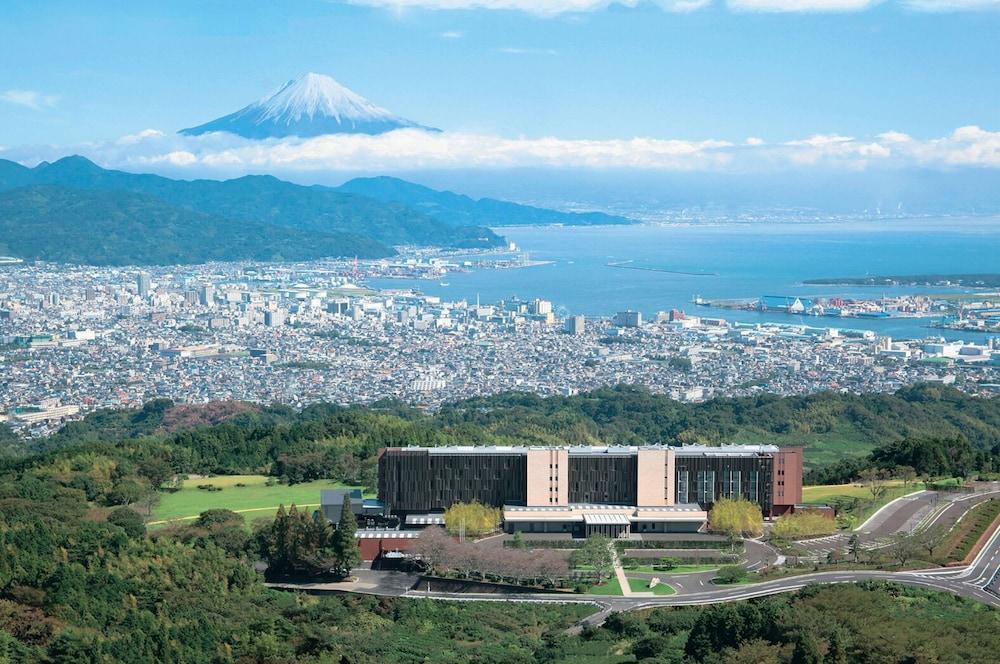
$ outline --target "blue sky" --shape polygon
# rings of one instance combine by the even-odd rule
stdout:
[[[48,2],[5,0],[0,30],[0,144],[17,157],[19,146],[87,146],[152,128],[168,134],[230,112],[265,94],[283,81],[309,71],[325,73],[393,112],[459,134],[517,139],[550,137],[597,141],[640,138],[743,143],[751,136],[771,145],[823,135],[867,141],[885,132],[900,132],[917,141],[935,140],[970,125],[991,133],[1000,130],[1000,6],[996,0],[918,0],[949,11],[924,11],[896,2],[869,3],[865,0],[732,0],[738,7],[715,1],[693,11],[672,11],[650,1],[555,0],[549,8],[584,7],[589,11],[538,12],[488,8],[521,5],[521,0],[354,0],[357,4],[308,0],[280,2]],[[851,11],[751,11],[762,3],[769,9],[833,7]],[[453,10],[435,8],[468,4],[476,8]]]

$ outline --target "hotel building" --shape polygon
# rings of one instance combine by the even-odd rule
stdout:
[[[454,503],[474,501],[501,508],[506,532],[567,533],[580,538],[598,533],[614,537],[627,537],[633,534],[698,531],[705,523],[710,506],[720,497],[742,497],[759,504],[765,516],[776,517],[801,502],[802,448],[780,448],[770,445],[727,445],[723,446],[539,447],[427,447],[385,448],[380,454],[378,470],[379,498],[391,512],[413,522],[413,517],[442,512]]]

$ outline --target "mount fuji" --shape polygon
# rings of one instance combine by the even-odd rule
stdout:
[[[183,135],[199,135],[211,132],[227,132],[251,139],[280,138],[294,136],[305,138],[329,134],[380,134],[402,128],[413,128],[436,132],[441,131],[394,115],[387,110],[376,105],[326,75],[310,73],[289,81],[276,92],[233,113],[194,127],[180,130]]]

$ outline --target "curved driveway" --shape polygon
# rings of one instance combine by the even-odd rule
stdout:
[[[490,601],[552,603],[586,603],[599,606],[601,610],[579,623],[574,629],[579,630],[585,625],[600,625],[612,611],[627,611],[662,606],[699,605],[743,600],[795,591],[812,584],[854,583],[869,580],[882,580],[947,592],[979,601],[994,607],[1000,607],[1000,529],[998,529],[970,565],[964,567],[942,568],[902,572],[870,571],[836,571],[801,574],[760,582],[729,586],[712,586],[702,574],[687,575],[680,581],[663,574],[664,580],[679,591],[667,597],[650,595],[623,597],[558,593],[518,594],[511,595],[431,592],[411,589],[416,578],[409,575],[359,570],[360,583],[354,585],[317,583],[303,584],[268,584],[275,587],[318,592],[358,592],[381,595],[430,598],[452,601]],[[898,514],[887,514],[874,528],[883,532],[936,524],[949,527],[972,506],[996,493],[996,489],[950,500],[944,508],[921,494],[918,500],[900,501]],[[775,551],[760,542],[749,542],[747,550],[748,558],[760,564],[773,562]]]

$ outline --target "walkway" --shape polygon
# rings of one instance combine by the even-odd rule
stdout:
[[[612,557],[612,562],[615,575],[621,588],[622,595],[628,597],[633,595],[632,591],[614,544],[610,542],[609,546]]]

